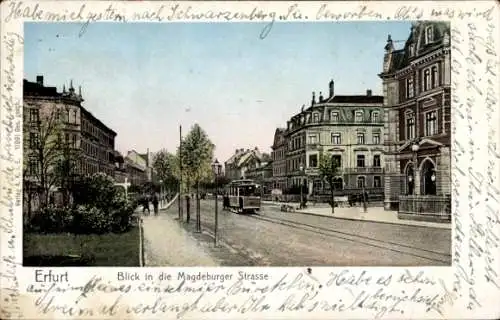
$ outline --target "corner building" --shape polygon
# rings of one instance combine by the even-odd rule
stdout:
[[[339,173],[334,183],[335,194],[343,195],[359,193],[364,189],[371,194],[383,194],[383,188],[383,97],[372,95],[372,90],[367,90],[366,95],[334,95],[334,83],[332,79],[329,84],[329,96],[324,98],[321,92],[317,101],[314,91],[310,106],[294,116],[288,121],[285,136],[287,141],[286,158],[287,188],[296,188],[307,183],[308,195],[325,195],[330,193],[330,186],[321,179],[318,168],[321,153],[335,158],[340,164]],[[303,166],[303,171],[299,170]]]
[[[403,48],[396,51],[390,34],[386,44],[383,65],[383,72],[379,75],[383,82],[385,118],[384,134],[385,148],[385,209],[399,210],[400,218],[424,218],[425,213],[447,219],[450,209],[451,179],[450,158],[451,124],[450,91],[451,75],[450,60],[450,25],[446,22],[419,21],[412,24],[409,36]]]

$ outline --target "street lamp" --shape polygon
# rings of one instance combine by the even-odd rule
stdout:
[[[411,149],[413,153],[413,175],[415,178],[418,173],[418,169],[417,171],[418,166],[417,159],[417,153],[419,149],[419,145],[416,143],[414,143],[411,148]],[[413,190],[413,194],[416,194],[416,187],[417,187],[414,182]],[[409,180],[410,182],[413,180]]]
[[[302,176],[304,168],[303,164],[301,163],[299,167],[300,173],[300,201],[299,208],[302,209],[303,205],[303,180],[302,182],[303,177]]]
[[[222,166],[218,161],[216,158],[214,162],[212,165],[212,170],[214,174],[215,186],[215,217],[214,238],[214,245],[217,246],[218,242],[218,176],[220,175]]]

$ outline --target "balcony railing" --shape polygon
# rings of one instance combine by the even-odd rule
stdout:
[[[381,167],[355,167],[351,168],[346,168],[345,167],[344,172],[350,174],[348,173],[361,174],[378,173],[382,174],[383,172],[383,168]]]

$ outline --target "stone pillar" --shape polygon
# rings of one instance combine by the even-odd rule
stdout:
[[[440,148],[440,153],[437,157],[437,162],[436,167],[437,165],[436,176],[437,190],[437,195],[447,195],[451,194],[451,162],[450,149],[451,148],[447,147]]]

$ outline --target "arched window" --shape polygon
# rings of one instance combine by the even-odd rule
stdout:
[[[357,179],[357,187],[360,188],[364,188],[366,185],[366,178],[363,176],[358,176]]]
[[[438,70],[437,66],[433,66],[431,70],[432,70],[431,75],[432,73],[431,78],[432,88],[434,88],[438,86],[439,82]]]
[[[429,68],[424,70],[423,81],[423,89],[426,91],[430,89],[431,87],[431,77]]]

